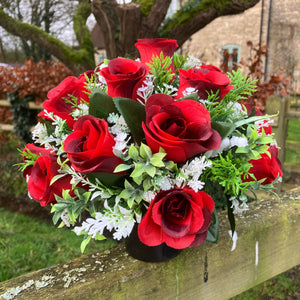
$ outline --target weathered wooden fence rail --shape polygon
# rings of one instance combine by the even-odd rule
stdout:
[[[291,110],[290,106],[289,97],[270,96],[266,102],[266,113],[270,115],[274,115],[279,114],[273,119],[274,123],[272,125],[278,145],[280,148],[279,154],[279,158],[283,165],[284,172],[289,172],[300,173],[300,164],[290,164],[286,163],[285,158],[286,150],[300,151],[300,141],[294,142],[287,141],[288,125],[289,120],[295,119],[300,121],[300,111]]]
[[[29,102],[28,103],[28,108],[30,109],[37,110],[41,110],[43,109],[41,104],[37,104],[31,101]],[[0,130],[7,131],[12,131],[14,127],[14,125],[12,124],[6,124],[0,123]],[[10,103],[5,99],[1,99],[3,100],[0,100],[0,107],[10,107]]]
[[[183,250],[178,257],[166,262],[158,263],[147,263],[136,260],[127,255],[123,245],[77,259],[0,283],[0,299],[26,299],[30,300],[53,299],[79,300],[92,299],[155,299],[224,300],[236,295],[274,276],[300,264],[300,187],[280,195],[280,200],[263,195],[259,201],[250,203],[250,210],[237,217],[237,225],[238,239],[235,246],[228,233],[229,229],[227,218],[224,213],[220,213],[220,235],[218,244],[210,244],[206,242],[200,246]]]

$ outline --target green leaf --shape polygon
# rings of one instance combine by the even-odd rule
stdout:
[[[166,155],[166,153],[156,153],[151,157],[150,162],[151,164],[156,167],[164,167],[165,165],[163,161],[162,161],[163,159]]]
[[[55,226],[60,218],[61,214],[58,212],[54,213],[54,214],[52,218],[53,223]]]
[[[96,183],[96,179],[97,179],[106,186],[116,186],[120,185],[123,181],[123,175],[114,174],[98,172],[96,173],[90,173],[86,174],[86,176],[91,182]]]
[[[219,224],[218,217],[216,209],[215,209],[212,215],[211,223],[208,229],[208,232],[206,240],[209,242],[213,243],[217,243],[219,235]]]
[[[147,161],[149,161],[150,160],[152,156],[152,152],[150,147],[142,143],[141,142],[140,151],[140,156]]]
[[[90,241],[91,240],[91,236],[89,235],[87,236],[85,236],[85,237],[81,243],[80,250],[81,248],[81,253],[84,253],[86,247]]]
[[[144,133],[142,127],[142,122],[145,122],[146,119],[145,106],[131,99],[116,97],[117,98],[113,98],[113,100],[120,114],[124,117],[125,121],[129,128],[132,134],[135,141],[139,144],[141,143],[144,138]]]
[[[182,98],[181,98],[178,100],[176,101],[189,100],[193,100],[199,102],[199,98],[198,93],[194,92],[196,93],[192,93]]]
[[[139,153],[137,148],[132,144],[131,145],[128,152],[129,157],[136,161],[138,158]]]
[[[107,119],[108,115],[113,112],[117,113],[118,112],[114,104],[113,99],[104,92],[98,89],[94,89],[90,97],[89,108],[89,114],[98,118],[100,118]]]
[[[223,139],[228,136],[234,131],[236,127],[234,123],[223,122],[217,121],[212,121],[211,123],[211,127],[215,130],[221,135],[222,139]]]
[[[125,171],[131,168],[131,165],[124,164],[120,164],[115,168],[114,172],[116,173]]]
[[[147,166],[145,170],[148,175],[153,178],[155,176],[156,172],[156,168],[153,166]]]
[[[133,172],[132,172],[130,176],[133,178],[139,177],[140,176],[144,173],[146,167],[147,166],[142,163],[135,163],[135,168]]]

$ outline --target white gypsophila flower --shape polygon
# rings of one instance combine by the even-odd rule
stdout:
[[[186,178],[181,176],[183,176],[183,174],[179,174],[175,179],[174,181],[174,185],[178,186],[176,187],[181,187],[184,183]]]
[[[190,87],[186,88],[183,92],[183,96],[185,97],[191,94],[198,92],[198,90],[192,87]]]
[[[145,200],[146,201],[150,203],[156,196],[158,194],[153,191],[147,191],[145,192],[144,192],[143,196]]]
[[[170,177],[170,176],[166,175],[168,176],[164,176],[157,178],[155,178],[155,182],[160,189],[163,190],[169,190],[174,187],[174,185]]]
[[[33,132],[32,130],[32,137],[35,142],[39,143],[45,139],[46,139],[48,135],[46,125],[39,122],[35,125]]]
[[[89,218],[83,222],[81,227],[75,227],[74,230],[77,235],[81,235],[82,230],[93,238],[98,234],[102,235],[105,228],[110,231],[114,231],[113,236],[114,239],[120,240],[121,238],[125,238],[129,236],[135,223],[135,220],[131,211],[119,206],[117,201],[113,209],[108,206],[107,201],[105,201],[104,205],[105,209],[104,213],[97,212],[95,215],[95,218]]]
[[[142,104],[145,104],[147,100],[153,93],[154,89],[154,85],[153,81],[154,79],[153,75],[147,75],[145,81],[144,79],[143,84],[137,91],[137,97],[138,95],[137,101]]]
[[[247,111],[243,109],[242,105],[241,104],[237,102],[233,103],[234,102],[229,102],[227,106],[227,107],[229,110],[233,110],[233,113],[231,115],[235,121],[236,120],[246,117],[244,116],[247,116]]]
[[[188,182],[188,186],[194,190],[195,192],[199,192],[197,191],[202,190],[205,184],[204,182],[197,180],[191,180],[189,181]]]
[[[197,67],[201,67],[202,64],[200,59],[197,58],[193,56],[188,56],[186,61],[183,66],[184,69],[189,69]]]
[[[194,178],[194,179],[198,179],[202,173],[205,169],[205,168],[210,167],[212,166],[212,162],[208,160],[207,159],[205,156],[200,156],[202,157],[197,157],[192,160],[188,163],[185,164],[182,168],[182,170],[185,175],[186,176],[190,176]]]
[[[230,196],[229,202],[230,200],[232,204],[231,206],[234,210],[233,209],[234,214],[239,214],[243,212],[248,210],[249,208],[246,202],[246,198],[244,197],[242,197],[239,199],[234,196],[232,196],[231,198]]]
[[[230,139],[230,143],[231,147],[237,146],[238,147],[246,147],[248,145],[248,141],[247,138],[244,137],[240,137],[234,136]]]
[[[212,150],[205,152],[205,155],[207,158],[216,157],[225,150],[229,149],[231,145],[230,140],[227,136],[226,138],[222,140],[220,147],[216,150]]]
[[[67,227],[71,227],[69,226],[74,225],[74,221],[71,221],[68,214],[68,209],[66,208],[62,213],[60,219],[61,217],[61,219]]]
[[[119,132],[114,138],[115,142],[116,142],[114,146],[113,147],[113,152],[116,156],[121,157],[122,157],[125,152],[125,150],[127,146],[127,144],[130,138],[127,133],[123,132]]]
[[[130,131],[123,116],[119,116],[119,115],[114,113],[110,113],[108,118],[107,120],[110,124],[114,124],[114,125],[109,127],[109,131],[114,135],[119,135],[122,133],[129,133]]]
[[[80,103],[77,107],[71,114],[74,119],[77,119],[81,117],[81,116],[88,115],[89,113],[89,106],[86,104]]]
[[[174,87],[174,86],[166,84],[167,83],[163,83],[163,85],[161,86],[156,86],[155,93],[160,93],[168,95],[173,96],[173,97],[177,95],[177,88]]]

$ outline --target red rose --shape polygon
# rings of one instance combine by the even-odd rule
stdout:
[[[207,238],[207,231],[211,221],[211,215],[214,209],[214,203],[211,197],[203,191],[196,192],[189,188],[184,188],[180,189],[175,189],[160,192],[151,203],[138,228],[138,234],[141,242],[149,246],[156,246],[165,243],[170,247],[178,249],[182,249],[188,247],[196,246],[202,243]]]
[[[175,162],[181,163],[196,155],[210,150],[214,150],[218,149],[221,143],[221,138],[218,132],[211,128],[210,115],[208,111],[204,106],[197,102],[192,100],[186,100],[175,102],[172,97],[164,94],[156,94],[149,97],[145,105],[146,115],[146,126],[143,122],[143,128],[148,146],[155,152],[158,152],[161,146],[167,153],[166,158]]]
[[[278,176],[280,177],[283,175],[282,170],[281,162],[278,158],[278,148],[275,146],[271,146],[268,150],[270,154],[270,158],[267,154],[261,154],[261,158],[260,158],[256,160],[251,160],[248,162],[252,164],[252,166],[249,171],[249,173],[253,174],[255,177],[257,181],[264,179],[262,183],[264,185],[272,183]],[[253,177],[248,176],[248,178],[242,177],[243,181],[246,182],[254,181]]]
[[[29,167],[24,170],[24,175],[27,179],[28,189],[29,194],[35,201],[39,202],[41,206],[45,206],[51,203],[56,203],[55,195],[62,197],[62,190],[72,189],[72,185],[70,184],[71,176],[67,175],[56,180],[50,185],[51,181],[53,177],[59,174],[59,166],[57,162],[57,156],[51,151],[41,147],[38,147],[33,144],[27,144],[24,150],[28,149],[33,153],[39,155],[33,166]]]
[[[210,65],[204,65],[199,68],[195,68],[187,70],[179,69],[180,77],[180,83],[178,91],[176,98],[179,99],[184,97],[187,88],[194,88],[197,92],[200,99],[204,100],[208,98],[208,93],[215,93],[219,90],[219,99],[223,99],[226,94],[235,87],[229,85],[230,81],[229,77],[225,74],[218,68],[214,66]]]
[[[64,149],[75,171],[82,173],[99,172],[112,173],[118,164],[122,163],[122,160],[113,154],[113,147],[115,143],[114,137],[110,133],[108,129],[108,124],[103,119],[99,119],[90,115],[86,115],[79,118],[74,124],[73,131],[66,139],[64,143]]]
[[[133,91],[135,87],[138,82],[144,80],[147,71],[145,65],[137,61],[134,61],[130,59],[120,58],[116,58],[109,61],[108,66],[100,70],[100,75],[104,77],[106,81],[108,89],[107,94],[112,97],[117,97],[132,98]]]
[[[135,45],[137,49],[138,49],[140,54],[141,62],[145,63],[149,63],[152,61],[153,55],[159,57],[161,52],[163,52],[164,57],[169,56],[169,57],[173,57],[175,51],[178,47],[177,42],[176,40],[171,40],[163,38],[157,38],[155,39],[138,39],[138,41]]]
[[[84,101],[88,102],[89,100],[88,90],[85,87],[86,79],[82,74],[79,78],[73,77],[75,76],[70,76],[65,79],[56,87],[50,90],[47,95],[48,100],[44,101],[43,107],[48,113],[53,112],[53,114],[65,120],[70,128],[73,128],[74,120],[70,113],[72,113],[74,109],[71,103],[67,103],[64,99],[71,100],[73,99],[70,95],[77,98],[77,104],[83,103]],[[39,115],[43,117],[48,118],[43,110]]]

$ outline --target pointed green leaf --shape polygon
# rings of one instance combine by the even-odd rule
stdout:
[[[131,165],[123,164],[121,164],[117,166],[114,171],[116,173],[125,171],[130,169],[131,167]]]
[[[81,243],[80,250],[81,248],[81,253],[84,253],[86,247],[90,241],[91,240],[91,236],[89,235],[85,237]]]
[[[156,168],[153,166],[148,166],[145,170],[147,174],[151,177],[154,177],[156,173]]]
[[[113,112],[117,113],[118,112],[114,104],[113,99],[104,92],[98,89],[94,89],[90,97],[89,108],[89,114],[98,118],[102,118],[107,119],[108,115]]]
[[[144,133],[142,127],[142,122],[145,122],[146,119],[145,106],[131,99],[116,97],[117,98],[113,98],[113,100],[120,114],[124,117],[125,121],[129,128],[132,134],[135,141],[139,144],[141,143],[144,138]]]
[[[143,159],[147,160],[147,161],[151,159],[152,155],[152,151],[151,151],[150,147],[142,143],[141,142],[140,151],[140,155]]]
[[[197,92],[193,93],[192,93],[182,98],[181,98],[178,100],[176,101],[189,100],[193,100],[199,102],[199,97]]]
[[[218,131],[222,138],[223,139],[228,136],[234,131],[236,127],[234,123],[223,122],[217,121],[213,121],[212,123],[211,121],[211,126],[214,130]]]
[[[136,161],[138,158],[139,153],[138,152],[137,148],[132,144],[131,145],[128,152],[129,157]]]
[[[90,173],[86,174],[87,178],[92,182],[95,183],[97,179],[106,186],[117,186],[123,183],[123,175],[114,174],[97,172],[98,173]]]

